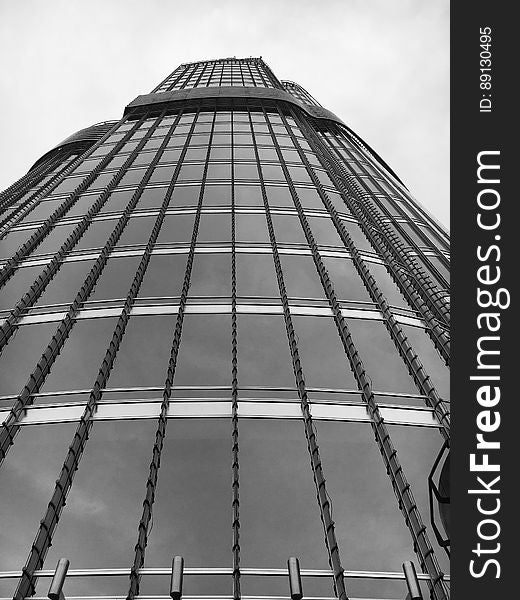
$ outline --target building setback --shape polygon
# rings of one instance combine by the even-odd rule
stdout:
[[[63,589],[65,597],[169,597],[172,557],[184,557],[183,594],[208,598],[289,598],[288,558],[299,559],[304,598],[404,598],[408,591],[402,564],[414,561],[424,598],[444,599],[449,597],[447,476],[449,444],[449,240],[446,232],[412,197],[397,175],[358,135],[296,83],[278,80],[262,58],[228,58],[181,65],[152,91],[131,101],[120,120],[98,124],[76,133],[40,158],[27,174],[0,195],[0,597],[46,597],[59,558],[71,561]]]

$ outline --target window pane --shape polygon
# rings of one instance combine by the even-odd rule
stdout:
[[[91,223],[74,248],[76,250],[80,250],[90,248],[102,248],[106,243],[117,223],[117,219],[103,221],[98,221]]]
[[[45,291],[36,303],[36,306],[65,303],[71,304],[83,284],[94,263],[93,259],[88,261],[77,261],[62,264],[57,273],[46,287]]]
[[[295,387],[295,381],[283,316],[249,315],[237,315],[238,329],[237,337],[238,349],[238,378],[240,386]]]
[[[189,296],[231,296],[231,254],[219,254],[199,253],[194,255],[194,260],[192,269]]]
[[[366,264],[370,272],[374,278],[379,289],[383,294],[388,303],[395,306],[409,308],[410,307],[397,286],[391,278],[384,265],[366,262]]]
[[[231,381],[231,321],[229,315],[185,315],[174,381],[174,385],[230,385]]]
[[[131,286],[139,264],[141,257],[130,257],[110,258],[107,262],[88,300],[104,300],[111,299],[126,298]]]
[[[136,206],[136,209],[140,209],[159,208],[161,207],[165,197],[167,189],[166,187],[162,187],[158,188],[145,188],[142,193],[140,197]]]
[[[173,195],[170,201],[170,207],[175,206],[175,207],[186,206],[197,206],[198,204],[200,193],[200,185],[188,186],[180,186],[176,185],[173,192]]]
[[[151,233],[157,219],[157,216],[143,217],[136,217],[130,218],[124,228],[121,236],[118,241],[117,246],[140,244],[144,245],[148,243]]]
[[[327,218],[309,217],[308,220],[313,235],[317,244],[322,245],[328,245],[343,246],[343,243],[331,219]]]
[[[18,268],[15,273],[0,290],[0,309],[8,309],[14,307],[16,304],[26,292],[43,270],[43,266],[36,266],[32,267],[28,267]]]
[[[263,206],[263,200],[260,186],[246,185],[235,185],[235,202],[237,206]]]
[[[264,214],[236,214],[236,241],[243,242],[269,242],[266,219]]]
[[[123,212],[131,200],[132,196],[135,192],[134,190],[123,190],[125,191],[115,192],[111,193],[107,200],[104,204],[100,211],[100,214],[111,212]],[[114,221],[114,227],[116,222]]]
[[[176,315],[162,315],[160,316],[139,316],[131,317],[128,323],[108,381],[107,387],[163,386],[166,376],[169,357],[173,340]]]
[[[407,369],[403,360],[399,355],[387,329],[381,321],[354,319],[348,319],[348,326],[351,331],[353,339],[375,390],[417,394],[418,391]]]
[[[336,296],[340,300],[362,301],[371,302],[370,297],[365,287],[361,278],[354,267],[352,260],[345,258],[335,258],[323,257],[322,260],[333,284]]]
[[[401,571],[403,560],[415,560],[410,536],[396,501],[392,487],[369,424],[315,421],[317,435],[327,488],[331,498],[337,537],[343,565],[354,565],[361,570],[378,570]]]
[[[432,341],[423,329],[411,326],[401,325],[404,333],[417,354],[423,365],[438,393],[443,399],[450,399],[450,372],[444,361],[439,355]]]
[[[0,395],[18,394],[25,384],[51,339],[57,328],[57,323],[19,326],[0,354]]]
[[[66,450],[72,439],[77,424],[69,424],[41,425],[23,426],[15,438],[15,443],[7,455],[0,471],[0,486],[2,490],[2,503],[0,503],[0,519],[2,523],[2,570],[20,570],[25,563],[38,528],[40,520],[43,516],[65,457]],[[4,596],[13,595],[17,579],[0,583],[0,589]]]
[[[157,240],[156,244],[188,243],[191,241],[195,216],[194,214],[177,214],[175,215],[166,215],[162,224]]]
[[[411,486],[412,492],[416,501],[424,523],[427,528],[427,533],[443,572],[450,573],[450,565],[444,550],[438,546],[430,522],[428,486],[428,476],[443,443],[443,439],[438,430],[421,427],[408,427],[391,425],[389,429],[392,440],[407,479]]]
[[[273,258],[271,254],[248,254],[238,253],[236,256],[236,269],[237,291],[237,296],[246,296],[279,297],[279,291],[274,268]]]
[[[244,568],[286,568],[288,556],[299,556],[302,568],[328,568],[328,560],[324,542],[324,535],[303,425],[301,421],[240,419],[240,528],[241,562]],[[244,585],[247,586],[247,578],[243,578]]]
[[[325,299],[325,294],[317,271],[311,256],[291,255],[281,254],[280,258],[282,265],[282,270],[287,293],[289,297],[298,298],[312,298]]]
[[[231,427],[229,420],[219,419],[169,419],[161,459],[156,496],[153,508],[154,526],[149,537],[146,552],[146,567],[170,567],[173,555],[178,554],[184,556],[185,564],[191,567],[229,567],[231,563],[231,471],[230,467],[231,451],[230,435]],[[220,593],[229,592],[229,581],[226,589]]]
[[[288,243],[307,244],[307,242],[298,216],[272,214],[272,219],[276,237],[278,243],[283,244]]]
[[[43,392],[67,390],[87,389],[92,388],[117,323],[117,318],[101,318],[78,321],[74,326],[41,390]],[[62,400],[69,400],[63,396]]]
[[[358,224],[348,221],[342,220],[343,224],[352,239],[353,242],[357,249],[362,250],[366,250],[370,252],[374,252],[374,248],[370,244]]]
[[[225,214],[202,214],[200,219],[197,237],[197,242],[227,242],[231,241],[231,213]]]
[[[51,253],[56,253],[72,232],[77,225],[67,225],[65,226],[58,226],[53,228],[51,232],[47,235],[39,246],[33,251],[32,255]]]
[[[96,422],[93,427],[64,509],[43,568],[54,568],[59,558],[66,556],[76,568],[128,567],[132,562],[137,534],[137,527],[142,511],[156,424],[155,420]],[[88,594],[92,591],[74,583],[74,578],[69,578],[66,583],[70,594]],[[118,594],[127,593],[128,579],[123,589]]]
[[[172,297],[180,296],[184,279],[187,258],[187,254],[176,254],[172,255],[152,255],[148,264],[139,292],[138,297],[142,298],[159,296]]]
[[[292,319],[298,339],[298,348],[302,364],[306,386],[313,387],[347,389],[358,389],[353,376],[335,324],[332,318],[322,317],[309,317],[293,316]]]

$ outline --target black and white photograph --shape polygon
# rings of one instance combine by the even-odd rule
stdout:
[[[0,165],[0,600],[182,600],[448,600],[452,595],[450,560],[478,585],[501,583],[500,467],[495,449],[501,450],[499,369],[507,364],[499,333],[501,312],[509,316],[511,272],[500,273],[501,152],[487,145],[476,155],[454,147],[474,109],[459,112],[464,94],[452,95],[455,21],[449,0],[208,1],[130,0],[4,0],[0,2],[1,119]],[[457,374],[454,441],[451,424],[450,213],[461,253],[479,257],[478,272],[461,258],[455,273],[468,272],[469,284],[456,283],[471,300],[453,302],[461,324],[479,309],[472,332],[455,337]],[[483,22],[475,37],[476,115],[492,121],[494,24]],[[450,472],[451,452],[478,489],[457,496],[458,512],[451,514],[453,486],[464,480]],[[465,156],[472,171],[466,188],[453,193],[453,178],[465,185],[457,160]],[[471,523],[473,538],[463,543],[451,527]],[[473,248],[471,231],[488,237]]]

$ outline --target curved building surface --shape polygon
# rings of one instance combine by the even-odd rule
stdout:
[[[448,560],[430,522],[428,475],[450,433],[448,373],[449,355],[448,238],[379,156],[341,121],[296,83],[279,81],[262,59],[229,59],[183,64],[152,91],[128,104],[121,119],[82,130],[43,156],[24,177],[0,195],[0,521],[0,598],[46,597],[57,560],[71,561],[63,589],[65,597],[100,598],[169,597],[172,556],[184,557],[183,597],[228,598],[289,598],[288,560],[299,558],[304,598],[405,598],[407,589],[401,564],[414,561],[424,598],[445,599],[449,594]]]

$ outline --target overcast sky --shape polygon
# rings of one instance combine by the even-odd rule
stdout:
[[[444,224],[449,226],[449,0],[261,0],[199,0],[193,3],[165,0],[0,0],[0,113],[1,117],[0,156],[0,190],[15,182],[45,152],[77,130],[97,122],[120,118],[125,105],[138,95],[149,91],[180,63],[212,58],[262,56],[280,79],[294,80],[307,89],[323,106],[333,111],[389,163],[419,201]]]

